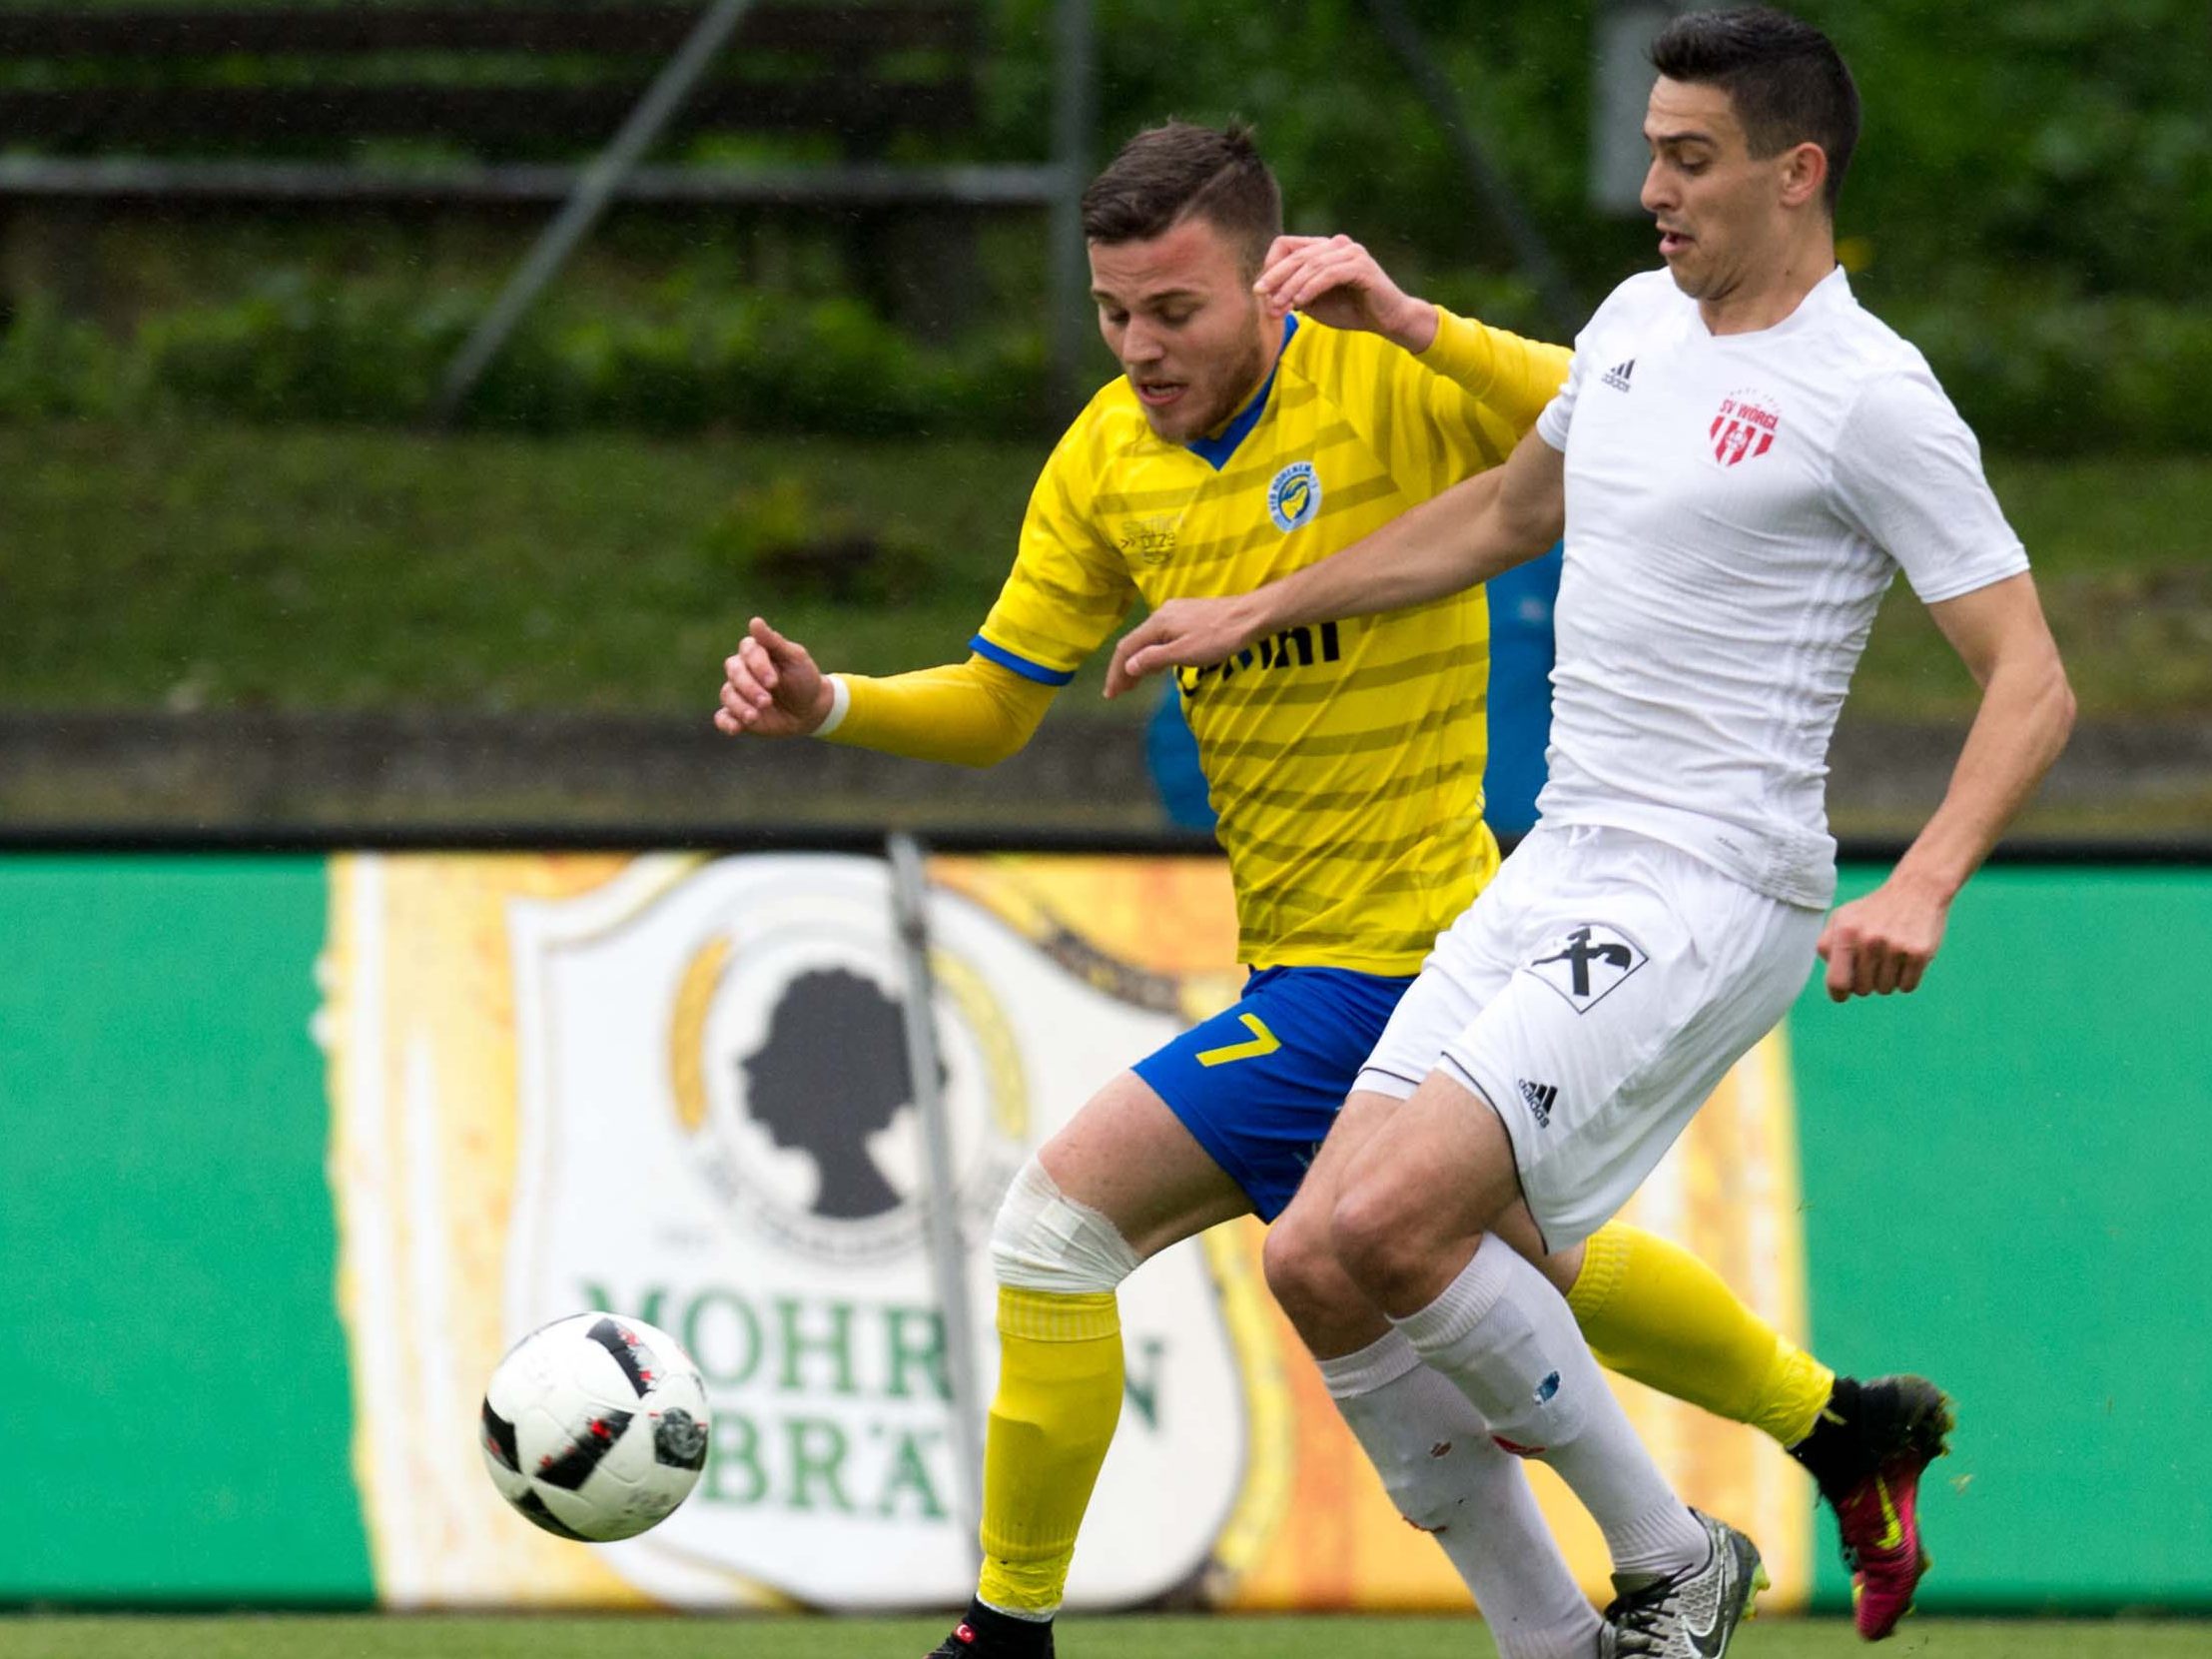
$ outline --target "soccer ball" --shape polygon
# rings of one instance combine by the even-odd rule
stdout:
[[[694,1488],[706,1461],[711,1422],[700,1372],[670,1335],[639,1320],[593,1311],[556,1320],[523,1337],[498,1363],[482,1401],[480,1447],[488,1473],[504,1499],[537,1525],[564,1538],[598,1542],[635,1536],[666,1518]]]

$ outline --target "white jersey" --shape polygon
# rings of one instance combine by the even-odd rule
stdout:
[[[1785,321],[1761,332],[1716,337],[1665,270],[1622,283],[1578,337],[1568,381],[1538,420],[1537,432],[1565,455],[1566,555],[1555,616],[1557,645],[1548,781],[1537,803],[1544,823],[1613,825],[1678,846],[1777,900],[1822,909],[1835,895],[1835,847],[1824,808],[1829,738],[1880,599],[1899,565],[1923,603],[1954,597],[2026,570],[2026,554],[1986,484],[1976,441],[1915,349],[1857,305],[1839,267]]]

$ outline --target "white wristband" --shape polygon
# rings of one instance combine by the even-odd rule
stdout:
[[[851,694],[844,676],[840,674],[833,674],[827,677],[833,696],[832,707],[822,722],[811,734],[817,737],[826,737],[835,731],[844,720],[850,708]]]

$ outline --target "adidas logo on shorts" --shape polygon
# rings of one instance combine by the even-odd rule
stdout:
[[[1533,1083],[1526,1080],[1517,1080],[1519,1091],[1541,1128],[1548,1128],[1550,1116],[1558,1095],[1557,1086]]]

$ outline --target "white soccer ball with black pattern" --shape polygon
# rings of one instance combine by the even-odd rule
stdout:
[[[497,1365],[482,1401],[480,1449],[492,1481],[509,1503],[538,1526],[565,1538],[598,1542],[633,1537],[663,1520],[693,1489],[706,1462],[711,1422],[700,1372],[671,1336],[644,1322],[603,1311],[560,1318],[522,1338]]]

